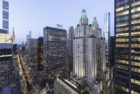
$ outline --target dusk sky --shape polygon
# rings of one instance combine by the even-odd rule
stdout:
[[[92,23],[93,17],[97,17],[97,19],[99,23],[99,25],[102,29],[103,32],[104,30],[104,16],[106,12],[111,12],[111,35],[113,35],[114,29],[113,30],[114,18],[114,0],[9,0],[10,10],[10,34],[12,31],[12,27],[16,28],[15,29],[16,41],[16,43],[21,43],[21,42],[26,40],[26,36],[30,30],[31,32],[32,30],[32,35],[35,39],[36,38],[40,35],[42,36],[44,27],[49,26],[56,27],[56,24],[60,24],[63,25],[64,29],[68,30],[70,26],[72,26],[76,27],[76,26],[79,22],[80,16],[81,18],[81,13],[82,9],[86,9],[87,15],[89,19],[89,23]]]

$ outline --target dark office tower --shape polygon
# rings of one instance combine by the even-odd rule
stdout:
[[[115,50],[115,37],[114,36],[110,36],[110,64],[112,68],[114,65],[115,60],[114,56]]]
[[[13,53],[14,55],[18,54],[18,46],[19,45],[15,44],[13,46]]]
[[[140,0],[115,0],[115,94],[140,94]]]
[[[8,1],[3,0],[3,9],[2,7],[3,11],[2,9],[3,15],[2,14],[3,22],[2,20],[3,24],[4,25],[2,25],[4,30],[6,30],[8,34],[9,30],[9,5]]]
[[[68,43],[68,54],[69,66],[68,64],[69,68],[69,72],[71,72],[73,69],[73,43],[74,31],[74,27],[71,26],[69,30],[69,34]]]
[[[42,71],[43,69],[43,37],[39,37],[38,40],[38,71]]]
[[[46,72],[48,77],[50,78],[48,79],[53,79],[56,75],[57,74],[63,74],[65,71],[65,67],[67,62],[66,61],[66,30],[64,29],[49,27],[45,27],[44,30],[43,46],[44,50],[43,52],[44,54],[44,58],[45,68],[44,66],[45,72]]]

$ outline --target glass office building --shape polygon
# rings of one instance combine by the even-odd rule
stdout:
[[[7,31],[8,34],[9,30],[9,5],[8,1],[3,0],[3,4],[2,13],[3,14],[2,17],[3,21],[2,19],[2,25],[3,29]]]
[[[114,79],[115,83],[115,94],[140,94],[140,0],[115,0],[115,75]]]
[[[45,27],[44,30],[43,46],[44,62],[44,66],[45,64],[44,68],[45,72],[46,72],[49,79],[54,79],[56,75],[57,74],[61,74],[65,73],[66,67],[65,67],[67,62],[66,61],[66,31],[65,29],[57,28],[49,27]]]

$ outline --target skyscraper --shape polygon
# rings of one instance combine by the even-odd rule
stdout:
[[[115,77],[115,94],[140,94],[140,42],[139,44],[140,38],[140,0],[115,0],[115,39]]]
[[[12,38],[13,39],[11,35],[7,33],[9,32],[8,31],[9,25],[8,27],[9,20],[8,22],[9,16],[9,3],[7,1],[3,0],[1,0],[0,3],[3,6],[0,6],[0,10],[3,10],[0,12],[1,14],[2,12],[2,16],[0,13],[1,16],[0,17],[1,18],[0,22],[1,20],[0,24],[1,28],[4,27],[2,28],[4,29],[0,29],[0,86],[5,87],[9,85],[10,85],[13,80],[14,76],[13,73],[14,75],[14,71],[13,71],[14,69],[12,61],[13,51],[13,47],[12,42],[13,42]]]
[[[43,71],[43,63],[44,65],[43,60],[43,37],[39,37],[38,40],[38,52],[37,57],[38,55],[37,59],[38,57],[38,63],[37,61],[38,65],[38,71]]]
[[[0,14],[0,28],[4,29],[6,31],[2,33],[8,33],[9,31],[9,2],[5,0],[0,0],[0,4],[3,6],[0,6],[0,10],[2,14]],[[1,25],[1,23],[2,23],[2,24]]]
[[[47,72],[48,79],[52,79],[53,80],[55,78],[56,74],[64,74],[66,69],[65,70],[66,66],[66,62],[67,64],[66,59],[66,31],[67,30],[58,28],[50,27],[45,27],[44,30],[43,45],[44,63],[44,70],[46,74]]]
[[[110,13],[108,11],[105,15],[104,21],[105,25],[104,24],[105,28],[104,26],[105,39],[106,51],[106,64],[109,64],[109,58],[110,54],[109,56],[110,52],[110,49],[109,51],[110,47]]]
[[[69,65],[68,63],[69,72],[72,72],[73,68],[73,43],[74,31],[74,27],[71,26],[69,30],[69,34],[68,43],[68,59]]]
[[[73,66],[73,72],[75,76],[76,74],[77,78],[84,78],[86,74],[86,69],[85,71],[86,67],[86,43],[85,45],[86,37],[86,29],[87,31],[86,27],[89,28],[87,14],[86,16],[86,11],[84,10],[83,9],[82,14],[80,20],[80,24],[78,24],[76,28],[74,33],[73,48],[73,63],[74,61]]]
[[[38,43],[37,39],[30,38],[32,39],[28,40],[30,41],[29,47],[28,52],[29,50],[28,55],[28,62],[31,74],[34,76],[36,76],[36,75],[38,72],[38,61],[37,63],[38,59]]]
[[[102,36],[102,32],[100,28],[99,27],[96,17],[94,17],[93,22],[92,24],[88,24],[88,20],[85,9],[84,11],[83,9],[82,14],[80,21],[80,25],[79,23],[76,28],[74,33],[73,46],[73,72],[76,77],[78,80],[82,79],[86,81],[89,87],[89,89],[92,93],[99,94],[101,93],[103,89],[102,86],[103,75],[105,72],[106,67],[105,62],[105,40]]]

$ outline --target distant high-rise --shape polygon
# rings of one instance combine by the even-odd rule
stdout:
[[[53,78],[57,75],[55,74],[64,74],[66,69],[65,70],[66,66],[66,62],[67,64],[66,59],[66,30],[64,29],[49,27],[45,27],[44,30],[43,45],[44,63],[44,70],[48,77],[48,79],[55,79]]]
[[[1,3],[0,10],[1,12],[0,13],[3,13],[1,14],[0,15],[0,28],[4,29],[6,31],[2,33],[9,33],[9,2],[5,0],[0,0],[0,5]]]
[[[43,59],[43,37],[39,37],[38,40],[38,52],[37,57],[38,55],[37,59],[38,57],[38,61],[37,64],[38,62],[37,68],[38,66],[38,71],[43,71],[43,64],[44,66]]]
[[[30,70],[30,71],[34,77],[38,72],[38,61],[37,63],[38,59],[38,43],[37,39],[30,38],[32,39],[28,40],[30,41],[28,52],[28,62]]]
[[[114,76],[115,84],[115,94],[140,94],[140,0],[115,0],[115,39],[115,78]]]
[[[69,30],[69,34],[68,43],[68,58],[69,66],[68,64],[69,72],[72,72],[73,68],[73,43],[74,31],[74,27],[71,26]]]
[[[109,64],[109,60],[110,62],[109,58],[110,54],[110,49],[109,51],[110,47],[110,13],[108,11],[105,15],[104,22],[104,27],[105,25],[104,30],[105,36],[105,40],[106,48],[105,46],[106,50],[105,48],[106,52],[106,64]]]

